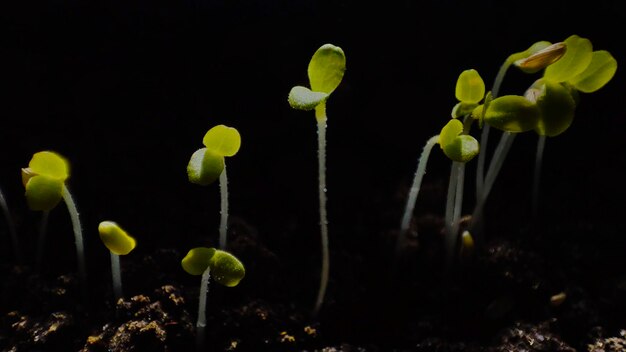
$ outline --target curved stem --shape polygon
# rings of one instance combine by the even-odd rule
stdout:
[[[36,263],[36,267],[38,272],[41,267],[43,260],[43,254],[45,246],[45,241],[47,234],[47,227],[49,216],[49,210],[44,210],[41,217],[39,229],[39,233],[37,246]]]
[[[4,194],[0,188],[0,207],[7,222],[7,225],[11,239],[14,253],[17,264],[22,264],[23,262],[16,229],[15,224],[11,215]]]
[[[74,201],[68,188],[64,185],[63,187],[62,196],[67,207],[71,220],[75,239],[75,243],[77,255],[77,260],[79,280],[81,281],[81,286],[85,305],[87,302],[87,294],[86,287],[87,289],[86,271],[84,251],[84,246],[81,226],[78,212]]]
[[[221,216],[220,218],[219,241],[220,248],[225,251],[227,243],[228,208],[228,185],[226,169],[226,165],[224,165],[224,169],[220,175],[219,180],[221,200],[221,208],[220,212]]]
[[[319,200],[319,206],[321,233],[322,263],[320,285],[313,314],[316,316],[320,309],[324,299],[329,277],[329,268],[330,264],[329,251],[328,225],[326,203],[327,203],[326,172],[326,136],[327,120],[324,102],[315,108],[315,115],[317,120],[318,140],[318,176],[319,182],[318,186]]]
[[[207,301],[210,279],[210,268],[208,265],[207,268],[203,273],[201,278],[199,299],[198,310],[198,316],[196,324],[196,336],[197,350],[200,351],[204,350],[205,331],[206,323],[206,313]]]
[[[485,203],[497,176],[511,147],[515,137],[514,133],[504,132],[496,148],[485,179],[483,191],[477,197],[477,202],[472,215],[472,229],[474,230],[481,225],[483,212]],[[476,232],[475,238],[478,242],[482,241],[481,231],[472,231],[472,235]]]
[[[539,189],[540,187],[540,180],[542,164],[543,156],[546,140],[546,136],[540,135],[538,140],[536,154],[534,170],[533,184],[532,193],[532,217],[534,222],[537,219],[538,213]]]
[[[484,173],[486,158],[486,153],[488,142],[488,138],[490,130],[490,126],[484,123],[479,143],[481,149],[478,156],[476,178],[476,188],[477,200],[483,192],[484,180]],[[501,66],[494,81],[491,93],[494,99],[498,96],[501,85],[508,69],[513,62],[513,59],[510,55]]]
[[[396,242],[396,258],[398,257],[404,245],[405,235],[409,228],[412,216],[423,178],[426,172],[426,168],[429,156],[432,149],[438,142],[439,138],[439,134],[430,138],[425,145],[418,161],[418,165],[414,177],[412,185],[410,189],[401,223],[400,230]]]
[[[121,273],[120,256],[110,252],[111,264],[112,279],[113,285],[113,289],[116,302],[123,297],[122,284]]]

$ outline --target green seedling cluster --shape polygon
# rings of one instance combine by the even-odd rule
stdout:
[[[235,155],[239,151],[241,144],[241,138],[239,132],[234,128],[223,125],[217,125],[209,130],[205,135],[202,143],[206,146],[193,153],[187,167],[189,182],[204,186],[212,183],[219,178],[221,198],[221,217],[219,234],[220,234],[219,240],[220,248],[225,249],[227,244],[228,204],[228,185],[225,161],[225,157],[230,157]]]
[[[136,246],[136,240],[132,237],[114,221],[101,221],[98,227],[99,237],[110,252],[111,260],[111,269],[114,295],[117,301],[123,297],[122,280],[120,260],[120,256],[129,254]]]
[[[342,80],[346,69],[346,59],[342,48],[330,44],[324,44],[314,54],[309,63],[308,72],[310,87],[296,86],[291,89],[288,96],[288,102],[292,108],[300,110],[315,110],[315,116],[317,121],[318,141],[318,181],[319,207],[322,250],[322,266],[319,290],[314,309],[314,314],[318,313],[323,303],[329,277],[330,264],[327,211],[326,206],[327,201],[326,172],[326,133],[327,125],[326,102],[333,91],[338,87]]]
[[[396,259],[401,253],[430,155],[436,144],[451,163],[445,213],[445,245],[448,265],[453,265],[458,256],[465,261],[482,241],[480,229],[486,200],[516,135],[531,131],[539,136],[535,167],[534,193],[536,202],[542,156],[546,138],[562,135],[572,123],[581,94],[596,92],[611,80],[617,69],[617,62],[608,51],[600,50],[594,51],[590,40],[574,35],[559,43],[540,41],[523,51],[510,55],[499,70],[492,88],[488,91],[479,73],[474,68],[462,71],[457,80],[454,93],[457,101],[449,118],[443,121],[440,132],[428,139],[421,154],[402,218],[396,246]],[[227,251],[228,191],[225,158],[235,156],[241,145],[241,136],[235,128],[218,125],[207,131],[202,141],[204,146],[193,153],[187,165],[187,175],[190,182],[204,187],[220,179],[221,210],[219,248],[198,247],[190,250],[180,263],[187,273],[201,277],[197,323],[198,349],[202,349],[205,335],[207,298],[210,278],[224,286],[236,287],[246,274],[242,262]],[[318,189],[322,261],[319,286],[313,313],[317,314],[323,305],[330,271],[329,236],[327,213],[326,158],[327,101],[343,79],[346,68],[346,58],[342,48],[325,43],[312,55],[307,70],[310,87],[294,86],[288,94],[288,103],[296,110],[315,111],[318,140]],[[34,154],[27,167],[22,170],[22,179],[29,209],[43,212],[37,261],[41,262],[48,213],[63,200],[68,208],[74,230],[79,275],[85,289],[86,277],[82,230],[77,209],[66,183],[70,176],[70,165],[64,157],[52,151],[43,151]],[[111,254],[113,288],[116,299],[123,298],[120,256],[129,254],[136,247],[136,240],[114,221],[102,221],[98,227],[100,238]],[[460,220],[462,215],[466,164],[477,157],[476,200],[469,230],[460,231]],[[517,95],[498,95],[506,71],[512,66],[526,73],[540,75],[525,92]],[[491,127],[503,133],[488,166],[485,157]],[[471,135],[474,125],[482,131],[479,140]],[[0,192],[0,205],[8,215],[5,199]],[[17,241],[15,237],[16,257],[19,259]]]
[[[197,247],[190,250],[181,262],[183,269],[189,274],[198,276],[201,275],[201,279],[197,321],[196,323],[197,335],[197,350],[203,350],[206,322],[206,307],[208,294],[209,282],[212,273],[214,280],[218,283],[227,287],[236,287],[245,275],[245,269],[243,264],[233,255],[225,251],[213,248],[201,247]]]
[[[481,224],[485,202],[512,144],[515,135],[533,130],[539,137],[535,168],[533,209],[536,207],[541,160],[546,137],[555,137],[566,131],[573,121],[575,109],[582,93],[595,92],[609,82],[616,72],[618,62],[605,50],[593,51],[591,41],[573,34],[563,42],[553,44],[545,41],[537,42],[524,51],[510,55],[500,69],[492,90],[486,93],[484,82],[476,70],[465,70],[458,77],[455,94],[459,102],[452,110],[452,118],[438,135],[429,139],[419,160],[418,167],[408,198],[401,224],[396,251],[398,255],[403,245],[404,238],[410,226],[410,221],[421,182],[432,147],[438,143],[446,156],[452,160],[452,169],[449,182],[445,220],[448,263],[452,264],[458,252],[459,225],[463,200],[464,165],[479,154],[476,180],[477,200],[472,216],[472,224],[469,231],[463,233],[461,251],[474,246],[474,233],[479,235],[477,243],[482,241]],[[529,74],[544,72],[523,94],[497,96],[505,73],[511,65]],[[489,165],[488,172],[484,175],[485,153],[490,127],[502,130],[502,136]],[[480,142],[469,134],[474,120],[482,130]]]

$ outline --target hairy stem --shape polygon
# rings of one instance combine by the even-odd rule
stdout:
[[[445,214],[446,244],[446,261],[448,268],[452,267],[455,256],[455,251],[458,234],[458,224],[460,217],[462,205],[463,195],[464,163],[455,161],[452,164],[448,188]]]
[[[320,285],[313,313],[315,316],[319,311],[324,300],[329,277],[329,269],[330,265],[327,211],[326,206],[327,201],[326,174],[326,136],[327,120],[325,102],[315,107],[315,114],[317,122],[318,138],[318,175],[319,183],[318,187],[319,199],[319,206],[321,233],[322,263]]]
[[[410,189],[401,223],[400,230],[396,242],[396,247],[395,251],[397,259],[404,245],[405,236],[409,228],[412,216],[423,178],[426,172],[427,162],[432,148],[438,143],[439,135],[437,135],[430,138],[425,145],[418,161],[418,165],[414,177],[412,185]]]
[[[219,245],[222,250],[226,250],[227,240],[228,212],[228,185],[226,169],[226,165],[224,165],[224,169],[220,175],[219,180],[221,200],[220,220],[219,239]]]
[[[9,233],[11,238],[15,259],[18,264],[22,264],[23,260],[19,244],[18,239],[16,228],[3,192],[0,189],[0,207],[6,220]]]

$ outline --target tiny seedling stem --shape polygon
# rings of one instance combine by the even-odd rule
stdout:
[[[47,234],[47,226],[49,218],[49,210],[43,210],[41,216],[39,230],[39,235],[38,239],[37,248],[36,266],[37,270],[41,270],[41,265],[43,262],[43,256],[45,245],[45,241]]]
[[[532,216],[534,221],[536,221],[538,214],[538,208],[540,181],[541,172],[543,156],[546,140],[546,136],[540,135],[538,140],[537,147],[534,169],[533,185],[532,194]]]
[[[206,322],[206,311],[207,301],[210,279],[210,267],[207,267],[203,273],[201,278],[200,289],[199,301],[198,308],[198,316],[196,326],[196,336],[197,350],[202,351],[204,347],[205,334]]]
[[[219,236],[219,241],[220,249],[225,250],[227,243],[227,236],[228,214],[228,185],[226,169],[226,165],[225,164],[222,172],[219,177],[220,192],[221,198],[220,223]]]
[[[114,294],[116,302],[123,297],[122,284],[121,271],[120,260],[120,256],[110,251],[112,279]]]
[[[446,250],[447,264],[449,268],[453,265],[455,254],[456,243],[458,236],[459,221],[461,212],[463,196],[464,166],[464,162],[452,162],[452,164],[448,188],[445,216],[446,240]]]
[[[19,245],[17,233],[16,229],[15,224],[12,218],[5,198],[1,189],[0,192],[0,207],[7,222],[7,226],[10,234],[14,253],[17,264],[22,264],[22,257]]]
[[[477,195],[477,202],[472,215],[472,230],[479,229],[481,225],[485,203],[497,176],[511,147],[515,137],[515,133],[504,132],[502,135],[498,144],[486,175],[483,189],[481,193]],[[476,232],[476,240],[478,243],[482,243],[482,231],[478,230],[479,231],[471,231],[472,233]]]
[[[418,166],[414,176],[413,182],[408,196],[403,216],[401,221],[400,232],[398,235],[396,242],[396,258],[398,258],[403,247],[406,234],[410,226],[410,222],[419,192],[423,178],[426,172],[427,162],[432,148],[438,143],[439,135],[435,135],[429,139],[425,145],[418,161]]]
[[[318,138],[318,162],[319,184],[319,199],[321,235],[322,259],[322,266],[320,284],[319,290],[314,310],[314,315],[318,314],[324,299],[329,277],[329,252],[328,225],[326,205],[327,201],[326,174],[326,139],[327,117],[326,115],[325,102],[315,107],[315,114],[317,122]]]
[[[68,188],[64,185],[63,187],[62,196],[67,207],[70,216],[75,237],[75,243],[77,254],[77,260],[79,280],[81,281],[82,292],[85,304],[87,304],[87,292],[86,271],[84,251],[84,246],[81,226],[78,212],[74,201]]]
[[[488,142],[488,138],[490,130],[490,126],[484,123],[482,130],[480,140],[480,148],[481,150],[478,156],[476,178],[476,189],[477,199],[483,194],[484,180],[485,161]],[[501,85],[507,72],[513,61],[510,56],[501,66],[494,81],[493,87],[491,91],[491,94],[494,99],[498,96]]]

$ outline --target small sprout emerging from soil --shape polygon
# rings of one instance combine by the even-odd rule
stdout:
[[[136,246],[136,240],[132,237],[116,223],[112,221],[101,221],[98,227],[98,231],[101,239],[105,246],[109,249],[111,258],[111,268],[114,294],[117,302],[123,296],[120,261],[119,255],[128,255]]]
[[[319,182],[318,186],[319,198],[322,253],[322,265],[320,285],[313,313],[315,316],[319,311],[323,302],[328,281],[329,271],[329,254],[328,225],[326,205],[326,130],[327,126],[326,103],[328,98],[341,82],[346,68],[346,59],[342,48],[330,44],[324,44],[314,54],[309,63],[308,72],[310,87],[296,86],[292,88],[288,96],[288,102],[292,108],[300,110],[315,110],[318,130],[318,176]]]
[[[221,217],[219,235],[220,233],[219,242],[220,248],[225,249],[227,244],[228,202],[228,185],[225,161],[225,157],[230,157],[235,155],[241,147],[241,138],[239,132],[234,128],[223,125],[217,125],[209,130],[205,135],[202,143],[206,146],[194,152],[187,166],[187,173],[190,182],[204,186],[212,183],[219,178],[221,198]]]
[[[225,251],[213,248],[201,247],[197,247],[190,250],[182,260],[181,264],[184,270],[191,275],[202,275],[201,281],[198,310],[198,316],[196,325],[197,333],[197,346],[199,351],[203,349],[206,323],[206,307],[209,281],[212,272],[215,281],[227,287],[233,287],[238,285],[245,275],[245,269],[243,264],[233,255]]]
[[[78,212],[74,201],[65,183],[70,175],[70,167],[68,162],[63,156],[51,151],[43,151],[34,154],[27,168],[22,168],[22,180],[25,187],[25,193],[29,207],[33,210],[46,212],[51,210],[63,199],[66,204],[72,223],[75,241],[77,256],[79,279],[80,277],[84,298],[86,304],[86,272],[82,231]]]

